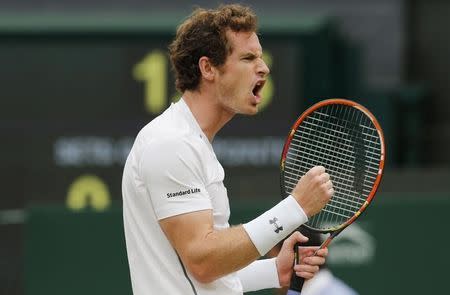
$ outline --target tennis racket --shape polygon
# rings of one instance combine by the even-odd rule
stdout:
[[[320,212],[313,216],[303,225],[311,231],[330,234],[319,248],[327,247],[332,240],[349,225],[354,222],[367,207],[374,197],[381,180],[385,158],[385,147],[382,129],[373,114],[360,104],[346,99],[328,99],[315,104],[305,111],[297,120],[293,126],[286,140],[282,153],[280,165],[281,188],[284,198],[290,194],[300,178],[313,167],[320,165],[325,167],[333,184],[334,193],[330,200]],[[290,290],[301,291],[304,282],[303,278],[297,277],[294,272],[291,281]],[[295,263],[298,263],[298,244],[295,249],[296,256]]]

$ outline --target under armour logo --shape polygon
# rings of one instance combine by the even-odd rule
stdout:
[[[279,226],[277,223],[278,220],[275,216],[273,219],[269,220],[270,225],[271,224],[274,224],[275,228],[274,232],[275,230],[275,233],[279,234],[278,233],[283,230],[283,226]]]

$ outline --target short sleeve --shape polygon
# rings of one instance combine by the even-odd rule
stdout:
[[[209,209],[213,209],[206,187],[206,181],[204,164],[202,160],[202,145],[192,141],[187,138],[181,138],[175,139],[169,138],[155,142],[149,143],[142,152],[139,170],[151,199],[156,215],[159,220],[169,217],[185,213]]]

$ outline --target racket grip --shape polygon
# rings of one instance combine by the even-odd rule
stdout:
[[[296,275],[294,271],[291,277],[290,285],[289,289],[292,290],[299,292],[301,292],[305,279]],[[298,249],[299,245],[297,242],[294,247],[294,251],[295,255],[294,264],[298,264],[299,262],[299,258]]]

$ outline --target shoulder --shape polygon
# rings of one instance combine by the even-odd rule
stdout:
[[[138,134],[133,147],[133,154],[139,165],[145,164],[145,166],[158,168],[154,165],[162,165],[175,167],[179,167],[183,165],[195,166],[201,168],[206,165],[206,161],[210,157],[206,156],[211,153],[203,135],[196,130],[185,116],[175,107],[172,106],[145,126]]]
[[[155,118],[145,126],[141,130],[137,136],[140,142],[147,145],[150,143],[159,142],[162,144],[166,143],[169,144],[183,141],[193,145],[198,144],[201,138],[197,131],[192,126],[193,124],[192,119],[187,116],[183,110],[182,106],[177,103],[172,105],[161,114]]]
[[[173,131],[163,134],[158,134],[158,136],[152,136],[147,138],[141,142],[137,156],[139,167],[146,167],[146,169],[156,169],[160,170],[169,169],[174,173],[178,168],[181,172],[187,168],[196,170],[199,173],[204,170],[206,164],[204,160],[207,149],[205,144],[202,140],[193,134]]]
[[[151,140],[144,144],[144,151],[151,152],[154,156],[165,157],[197,157],[201,158],[201,156],[204,152],[204,144],[202,140],[191,134],[175,134],[174,133],[161,136],[157,139]]]
[[[207,182],[208,169],[207,164],[203,159],[204,151],[197,141],[190,136],[176,137],[169,136],[158,139],[160,140],[150,142],[143,147],[138,158],[137,165],[138,173],[149,185],[160,186],[165,183],[170,183],[166,186],[178,187],[173,184],[191,183],[197,181],[201,183]]]

